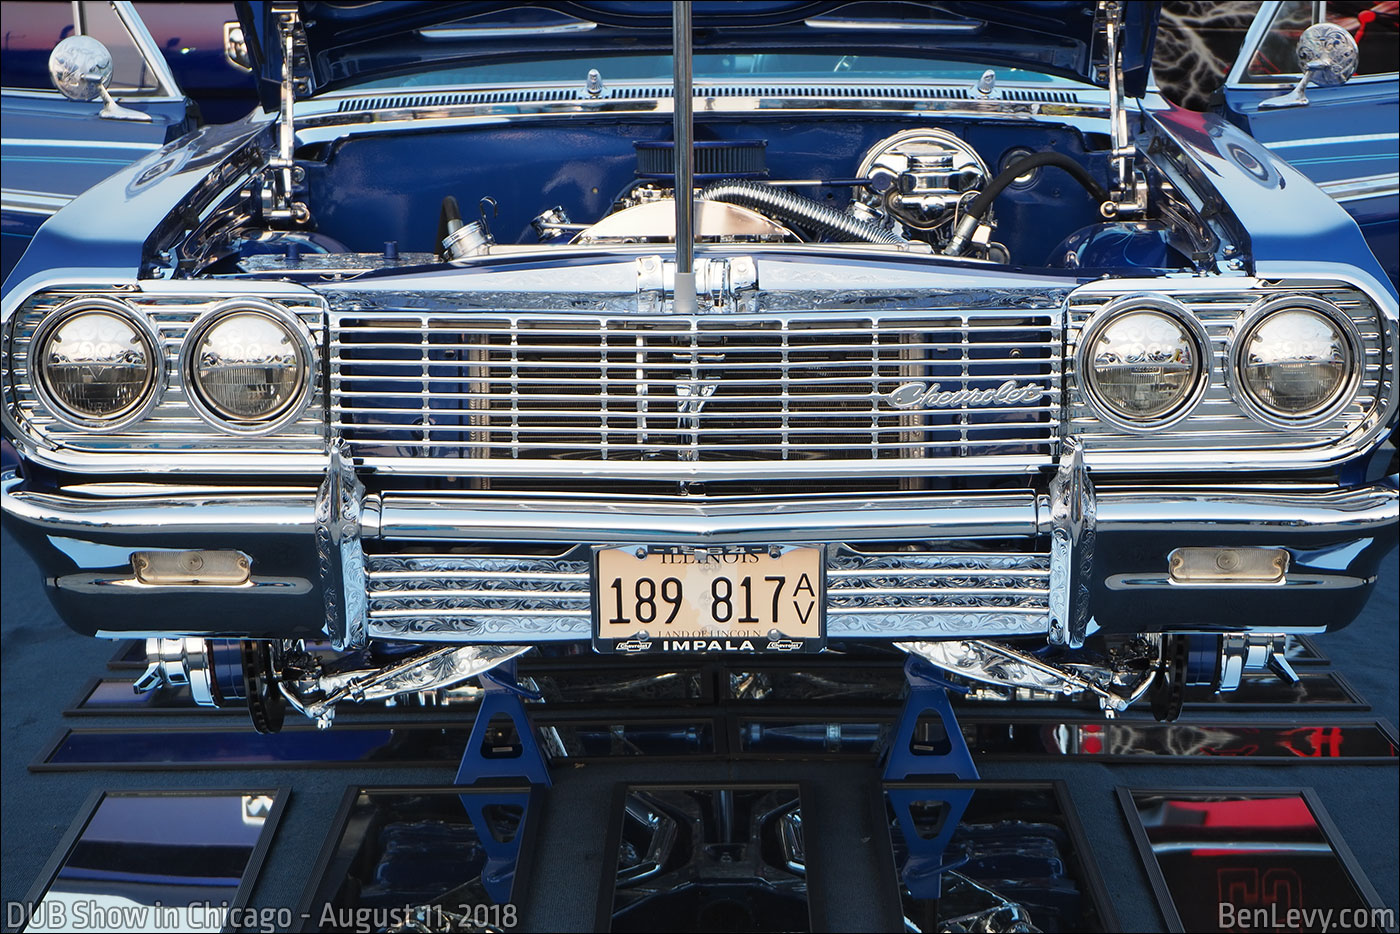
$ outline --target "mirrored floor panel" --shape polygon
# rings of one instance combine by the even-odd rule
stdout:
[[[292,917],[260,919],[245,906],[288,794],[284,788],[222,791],[115,791],[94,793],[38,878],[23,906],[24,918],[7,917],[7,928],[14,926],[27,932],[67,931],[145,932],[150,931],[217,932],[267,924],[291,925]]]
[[[532,816],[538,805],[539,788],[515,787],[351,788],[332,827],[299,912],[303,931],[502,931],[518,927],[517,893],[523,891],[533,835]]]
[[[1382,909],[1380,900],[1310,789],[1212,790],[1145,790],[1120,788],[1120,799],[1168,927],[1173,931],[1216,932],[1249,930],[1288,931],[1378,931],[1394,929],[1395,915]]]
[[[617,854],[616,866],[605,867],[595,930],[620,932],[813,931],[809,893],[821,890],[814,882],[810,888],[799,786],[795,785],[732,785],[717,786],[622,786],[615,801],[610,840],[601,852]]]
[[[970,931],[993,932],[1034,931],[1107,931],[1120,930],[1062,783],[938,783],[894,782],[885,784],[879,807],[886,819],[906,931]]]

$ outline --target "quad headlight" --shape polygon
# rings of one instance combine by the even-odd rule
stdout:
[[[57,310],[37,328],[31,347],[31,369],[40,399],[54,416],[70,426],[88,430],[110,430],[139,419],[156,399],[162,382],[163,365],[155,332],[147,319],[119,301],[95,298],[75,300]]]
[[[309,336],[297,320],[271,303],[241,299],[216,308],[194,325],[186,339],[182,356],[182,371],[190,403],[208,422],[226,431],[242,434],[258,434],[270,431],[298,416],[309,398],[312,381],[312,355]]]
[[[1237,402],[1255,418],[1275,427],[1306,427],[1323,423],[1341,412],[1354,396],[1359,378],[1361,354],[1360,339],[1353,322],[1335,306],[1316,297],[1282,296],[1262,302],[1248,313],[1234,337],[1231,356],[1232,385]]]
[[[1135,295],[1115,300],[1098,312],[1085,327],[1079,347],[1077,365],[1087,399],[1101,419],[1130,431],[1149,431],[1166,427],[1187,416],[1199,401],[1209,380],[1208,340],[1202,325],[1187,308],[1163,296]]]

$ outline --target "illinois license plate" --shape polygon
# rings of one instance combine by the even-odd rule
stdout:
[[[821,650],[825,634],[824,553],[821,547],[790,546],[689,549],[673,546],[602,547],[595,550],[593,609],[596,650],[632,654],[647,652],[809,652]]]

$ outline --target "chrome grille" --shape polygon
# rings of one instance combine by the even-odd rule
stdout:
[[[1157,458],[1178,458],[1205,451],[1240,450],[1302,450],[1328,447],[1360,428],[1375,414],[1385,378],[1385,344],[1374,306],[1359,290],[1347,288],[1318,288],[1313,284],[1260,288],[1250,292],[1209,292],[1172,294],[1194,312],[1205,328],[1211,344],[1209,385],[1197,409],[1187,418],[1169,429],[1142,434],[1125,432],[1099,420],[1085,398],[1074,366],[1078,335],[1092,314],[1115,296],[1074,293],[1069,306],[1070,332],[1065,379],[1070,386],[1071,431],[1081,439],[1091,463],[1107,464],[1102,455],[1150,452]],[[1304,292],[1334,303],[1355,322],[1363,344],[1363,372],[1355,399],[1336,419],[1311,429],[1277,429],[1250,418],[1234,400],[1226,381],[1231,333],[1247,310],[1258,301],[1271,295]]]
[[[375,465],[414,464],[447,473],[501,464],[516,471],[534,464],[577,462],[736,464],[773,461],[820,468],[829,462],[884,462],[911,470],[933,466],[946,471],[1033,469],[1053,460],[1061,349],[1056,314],[1001,311],[977,313],[674,316],[610,316],[488,313],[342,315],[333,331],[331,363],[333,417],[355,455]],[[937,384],[942,392],[995,390],[1008,381],[1042,389],[1040,398],[1013,404],[904,409],[892,405],[886,395],[907,382]],[[579,471],[608,472],[597,463]]]
[[[416,554],[370,555],[366,558],[369,634],[381,638],[409,638],[427,641],[495,641],[527,637],[534,641],[591,639],[591,555],[582,544],[558,556],[483,554]],[[832,546],[827,560],[827,625],[830,638],[1044,634],[1048,624],[1050,557],[1029,552],[983,553],[941,552],[868,553]]]

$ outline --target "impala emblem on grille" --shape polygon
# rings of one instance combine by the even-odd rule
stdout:
[[[957,408],[1003,406],[1011,406],[1038,401],[1047,391],[1042,387],[1031,384],[1022,385],[1014,380],[1007,380],[999,386],[991,389],[970,389],[943,390],[940,383],[927,384],[922,382],[905,383],[883,395],[882,399],[895,407],[903,409],[926,408]]]

